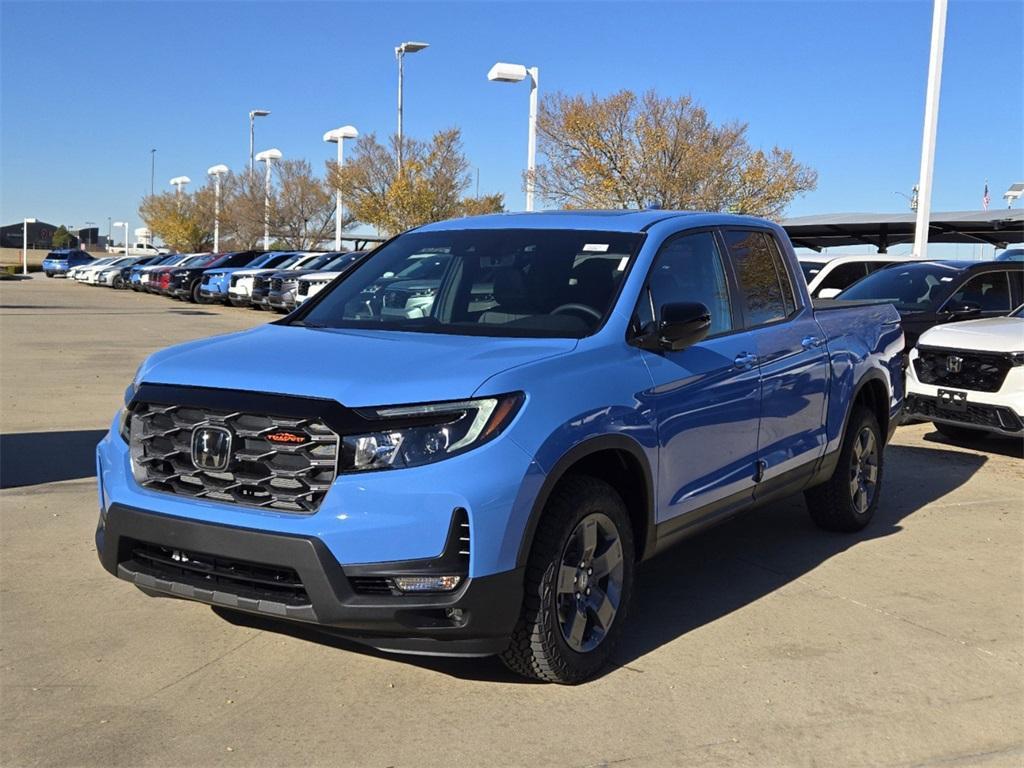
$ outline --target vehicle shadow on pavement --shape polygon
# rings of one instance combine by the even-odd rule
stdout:
[[[622,668],[642,674],[632,663],[658,648],[762,598],[815,569],[824,562],[859,544],[900,533],[902,520],[966,483],[988,461],[985,456],[925,447],[889,446],[886,452],[886,486],[875,518],[864,531],[848,534],[825,532],[814,526],[799,495],[743,515],[677,545],[644,564],[638,572],[630,621],[610,664],[600,676]],[[318,629],[215,608],[216,613],[232,623],[278,633],[344,650],[393,660],[464,679],[512,683],[531,683],[506,670],[497,658],[452,659],[385,654]],[[928,467],[929,483],[919,482]]]
[[[923,436],[925,441],[939,445],[945,445],[1017,458],[1024,458],[1024,440],[1018,438],[979,434],[977,438],[959,439],[948,438],[936,430]]]
[[[35,485],[66,480],[94,477],[96,473],[95,448],[104,435],[106,430],[81,430],[77,431],[21,433],[0,435],[0,488],[6,488]]]

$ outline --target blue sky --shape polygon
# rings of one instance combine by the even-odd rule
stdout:
[[[624,88],[694,96],[716,121],[745,120],[752,145],[787,147],[820,172],[818,189],[791,204],[789,215],[847,211],[902,211],[918,172],[931,17],[931,2],[484,3],[10,2],[3,0],[0,12],[0,224],[30,216],[71,226],[126,217],[138,225],[137,204],[150,185],[150,148],[156,147],[156,189],[182,173],[201,183],[207,167],[221,162],[241,170],[248,160],[248,109],[267,108],[274,114],[257,122],[257,150],[275,145],[288,157],[305,157],[320,171],[334,148],[321,142],[323,131],[347,123],[382,137],[395,129],[396,72],[393,47],[403,40],[427,40],[431,48],[406,58],[405,131],[418,138],[452,125],[462,127],[466,154],[479,173],[481,193],[504,192],[510,210],[523,207],[520,173],[525,165],[528,87],[488,83],[485,72],[498,59],[540,67],[540,90],[606,94]],[[1024,57],[1024,2],[950,0],[933,201],[933,210],[979,209],[986,177],[996,207],[1009,184],[1024,180]]]

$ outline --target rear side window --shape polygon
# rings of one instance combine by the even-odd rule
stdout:
[[[784,319],[796,310],[794,291],[779,250],[773,238],[760,231],[742,230],[726,230],[724,235],[740,284],[746,308],[748,326],[756,326]]]
[[[837,266],[826,274],[815,290],[815,297],[824,289],[845,289],[867,274],[866,264],[862,262],[849,262]]]

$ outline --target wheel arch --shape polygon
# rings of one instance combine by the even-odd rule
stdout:
[[[590,475],[611,484],[622,496],[634,528],[637,562],[653,554],[656,529],[654,515],[654,482],[652,470],[644,448],[634,440],[622,435],[601,435],[585,439],[562,455],[547,474],[533,502],[528,520],[521,539],[516,561],[519,567],[526,566],[537,528],[553,491],[566,476],[573,474]]]

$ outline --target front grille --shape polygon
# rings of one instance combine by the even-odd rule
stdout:
[[[383,296],[383,306],[391,308],[405,308],[411,295],[408,291],[400,290],[387,290]]]
[[[390,577],[382,576],[366,576],[362,577],[350,577],[349,581],[353,591],[359,594],[384,595],[392,595],[401,594]]]
[[[297,295],[304,296],[308,295],[309,288],[310,284],[305,281],[299,281],[297,288]]]
[[[907,412],[913,416],[929,420],[936,419],[992,428],[1013,432],[1024,430],[1021,420],[1013,410],[1007,407],[968,403],[963,411],[939,407],[935,398],[914,395],[907,398]]]
[[[918,379],[924,383],[938,386],[985,392],[998,392],[1012,364],[1007,355],[974,351],[919,347],[918,356],[914,363]],[[959,371],[949,371],[950,357],[959,359],[959,364],[954,359],[954,366],[959,365]]]
[[[292,606],[308,606],[311,601],[297,572],[290,568],[227,558],[219,556],[181,550],[140,541],[126,541],[122,550],[131,558],[121,562],[134,572],[144,573],[164,581],[185,584],[200,589],[222,591],[245,598],[272,601]]]
[[[280,292],[282,288],[284,280],[276,278],[269,281],[269,287],[270,291],[276,292]]]
[[[238,276],[232,275],[230,278],[230,287],[235,287],[238,283],[241,278],[242,277]]]
[[[196,407],[140,403],[133,407],[130,434],[133,472],[137,482],[149,489],[191,497],[294,513],[311,513],[316,510],[336,476],[339,437],[319,419],[288,418]],[[194,429],[206,426],[226,428],[233,438],[228,466],[222,471],[196,468],[192,455],[192,438]],[[277,435],[277,443],[267,438]]]

